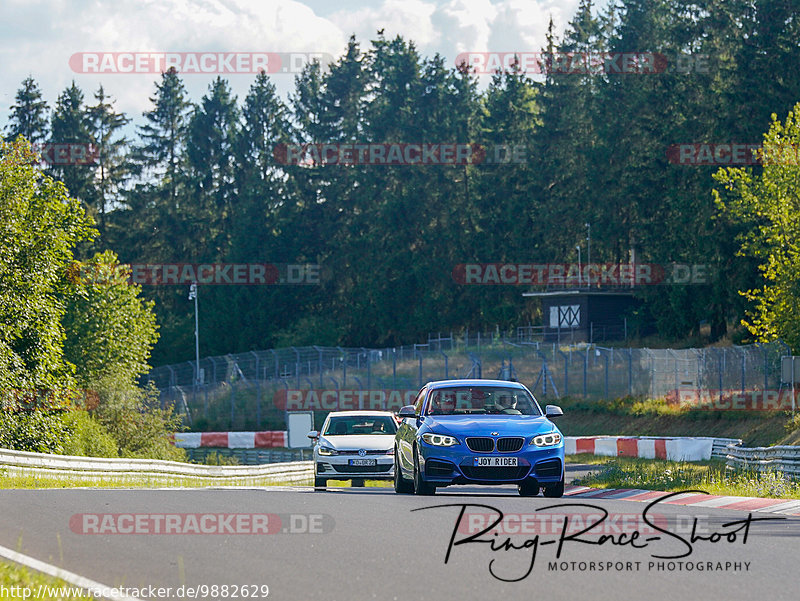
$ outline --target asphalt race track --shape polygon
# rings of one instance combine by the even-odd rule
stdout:
[[[389,488],[347,488],[322,491],[301,487],[277,489],[107,490],[3,490],[0,496],[0,544],[109,586],[173,588],[165,598],[180,599],[180,586],[228,585],[227,598],[233,598],[234,587],[248,585],[248,593],[269,589],[268,599],[346,601],[377,600],[524,599],[605,599],[794,600],[799,596],[800,520],[794,518],[745,524],[748,512],[659,504],[647,510],[651,521],[677,534],[656,531],[640,520],[647,503],[609,500],[520,498],[514,488],[458,487],[443,489],[431,498],[396,494]],[[268,533],[198,534],[190,533],[132,534],[85,533],[103,522],[85,520],[84,514],[270,514]],[[614,538],[598,545],[598,536],[574,534],[584,522],[575,520],[608,511],[609,515],[600,527]],[[504,513],[503,534],[480,533],[483,521],[498,515],[495,509]],[[225,599],[222,588],[198,594],[199,599]],[[472,536],[490,541],[453,544],[448,563],[444,564],[449,545]],[[701,539],[687,544],[695,517],[699,526],[695,533],[717,541]],[[690,556],[659,560],[652,555],[673,556],[684,554],[691,548]],[[780,517],[769,513],[752,513],[753,518]],[[456,523],[465,504],[462,527],[456,531]],[[564,515],[574,529],[564,534]],[[586,468],[571,465],[571,476]],[[555,557],[562,536],[561,558]],[[572,535],[595,544],[568,539]],[[237,528],[235,518],[227,527]]]

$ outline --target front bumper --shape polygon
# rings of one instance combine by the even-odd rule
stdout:
[[[326,478],[336,480],[349,480],[354,478],[379,480],[384,479],[394,479],[394,459],[392,455],[377,454],[364,457],[350,454],[346,455],[322,456],[315,453],[315,478]],[[352,459],[376,459],[376,466],[350,465]]]
[[[511,453],[477,453],[471,451],[463,445],[456,445],[452,447],[436,447],[421,442],[419,446],[420,454],[420,468],[423,480],[437,486],[445,486],[455,484],[485,484],[489,485],[530,483],[535,481],[542,485],[559,483],[564,476],[564,445],[543,448],[528,446],[517,452]],[[518,465],[514,467],[475,467],[472,460],[476,457],[516,457]]]

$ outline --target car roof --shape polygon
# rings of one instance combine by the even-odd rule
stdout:
[[[393,417],[395,414],[389,411],[365,410],[349,410],[347,411],[335,411],[328,413],[329,417],[344,416],[362,416],[367,417],[384,416],[388,416]]]
[[[426,385],[429,389],[435,389],[451,387],[466,386],[501,387],[506,388],[513,387],[522,389],[526,388],[521,383],[501,380],[479,379],[460,379],[456,380],[445,380],[428,382]]]

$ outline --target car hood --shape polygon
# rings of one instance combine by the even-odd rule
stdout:
[[[328,446],[340,450],[357,450],[361,449],[370,450],[387,450],[392,448],[394,443],[394,436],[386,434],[381,435],[324,435],[320,440],[321,445]]]
[[[449,434],[456,436],[492,436],[494,431],[499,436],[531,436],[551,432],[557,429],[553,423],[543,416],[499,416],[432,416],[426,417],[425,422],[426,428],[438,433]]]

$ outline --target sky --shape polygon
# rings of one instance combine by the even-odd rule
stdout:
[[[467,52],[539,52],[544,45],[547,27],[551,17],[559,35],[577,10],[577,0],[112,0],[0,0],[0,129],[5,127],[15,95],[23,79],[30,75],[36,80],[51,108],[60,92],[74,80],[90,102],[99,85],[116,100],[116,108],[140,123],[160,78],[160,65],[177,53],[184,69],[182,77],[192,101],[198,102],[218,73],[212,72],[221,52],[237,72],[223,73],[241,103],[256,75],[243,72],[260,60],[269,60],[271,78],[284,99],[295,84],[291,56],[296,67],[314,55],[326,60],[339,58],[353,33],[365,49],[381,28],[388,39],[398,34],[415,43],[422,56],[443,55],[448,65],[455,66],[457,55]],[[196,74],[187,72],[192,60],[205,61]],[[264,53],[275,53],[263,59]],[[113,72],[129,69],[135,72]]]

